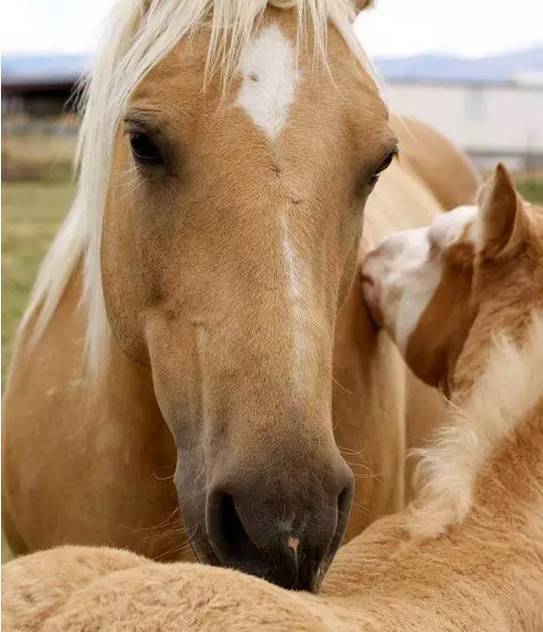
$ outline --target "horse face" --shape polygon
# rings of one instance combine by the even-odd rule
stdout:
[[[541,258],[543,238],[543,213],[527,205],[520,199],[506,170],[500,165],[481,191],[477,206],[459,208],[437,217],[429,227],[398,233],[387,238],[365,258],[361,270],[361,281],[367,304],[376,322],[383,325],[401,350],[410,368],[422,379],[432,385],[440,385],[447,391],[460,389],[460,383],[470,384],[474,375],[478,374],[484,354],[479,353],[458,363],[469,334],[485,341],[492,333],[493,327],[523,326],[530,313],[529,305],[535,307],[543,301],[541,271],[537,261]],[[467,378],[455,374],[455,369],[460,363]]]
[[[296,14],[273,12],[243,52],[239,72],[223,95],[220,77],[212,77],[203,91],[202,80],[209,39],[205,32],[181,43],[147,75],[130,100],[123,129],[118,131],[102,239],[102,274],[108,319],[116,339],[127,356],[150,365],[158,403],[177,445],[176,485],[192,547],[202,560],[246,570],[288,587],[315,588],[341,541],[348,516],[354,481],[334,442],[331,414],[332,354],[336,314],[349,289],[354,272],[365,201],[379,173],[392,160],[396,142],[388,127],[387,113],[374,86],[335,29],[328,33],[329,69],[314,63],[295,42]]]
[[[439,384],[447,371],[450,344],[460,325],[470,313],[470,296],[474,250],[469,231],[477,212],[476,207],[460,207],[437,217],[430,226],[398,233],[389,236],[374,250],[366,256],[361,269],[363,289],[367,303],[375,321],[386,329],[398,346],[412,370],[422,379],[433,386]]]

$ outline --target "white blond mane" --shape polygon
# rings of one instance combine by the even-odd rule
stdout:
[[[471,508],[474,483],[484,464],[503,438],[520,424],[543,397],[543,315],[536,315],[533,320],[525,342],[519,346],[503,335],[497,336],[489,355],[485,370],[476,383],[466,402],[459,409],[452,406],[447,425],[439,434],[435,443],[430,447],[414,451],[421,459],[417,467],[415,479],[418,494],[409,523],[410,532],[416,539],[434,537],[444,532],[449,525],[462,522]]]
[[[237,62],[255,30],[268,4],[267,0],[119,0],[110,15],[104,34],[103,42],[84,96],[85,111],[80,132],[76,162],[79,171],[78,190],[70,211],[40,269],[30,302],[22,322],[23,328],[36,309],[41,308],[33,334],[34,341],[41,335],[55,311],[70,277],[79,262],[83,261],[83,304],[87,314],[86,356],[88,369],[96,376],[106,355],[109,330],[103,295],[100,264],[101,229],[115,133],[130,95],[149,70],[156,64],[184,37],[189,36],[204,24],[211,30],[207,62],[207,75],[219,69],[223,77],[232,76],[237,69]],[[298,42],[307,24],[312,30],[316,57],[325,58],[327,26],[328,20],[335,25],[353,52],[368,70],[372,66],[351,29],[354,12],[351,0],[291,0],[284,5],[298,12]]]

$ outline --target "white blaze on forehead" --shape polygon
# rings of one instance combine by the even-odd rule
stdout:
[[[287,123],[290,108],[293,103],[300,74],[297,68],[295,47],[275,23],[264,27],[248,45],[243,54],[240,65],[242,81],[236,103],[266,135],[270,141],[276,141]],[[302,375],[309,344],[307,332],[309,310],[307,293],[311,291],[310,283],[311,273],[297,249],[291,234],[288,213],[279,215],[279,247],[281,252],[285,277],[286,298],[288,303],[292,361],[292,370],[294,377]]]
[[[295,48],[290,40],[285,36],[277,25],[273,24],[263,28],[245,50],[241,62],[240,68],[243,79],[236,103],[249,115],[255,124],[264,131],[270,140],[274,140],[278,137],[286,122],[290,106],[293,102],[299,75],[296,65]]]
[[[280,241],[286,277],[286,287],[289,307],[290,311],[291,335],[294,375],[300,375],[304,361],[304,356],[307,351],[307,337],[306,333],[307,321],[307,299],[304,293],[310,290],[308,286],[309,273],[303,261],[297,254],[291,238],[287,215],[280,215]]]

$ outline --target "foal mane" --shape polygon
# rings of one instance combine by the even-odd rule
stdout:
[[[535,313],[522,343],[517,343],[502,333],[495,337],[485,367],[475,383],[466,401],[460,406],[451,405],[447,426],[441,430],[433,444],[426,448],[414,450],[413,455],[421,457],[415,473],[417,497],[409,522],[410,533],[416,538],[434,537],[444,532],[449,525],[462,522],[471,508],[475,481],[487,461],[503,439],[522,423],[543,397],[543,313]]]
[[[68,214],[40,268],[30,301],[21,324],[22,330],[34,313],[39,310],[31,340],[35,341],[40,337],[55,312],[70,279],[79,264],[83,263],[83,291],[82,304],[87,318],[85,347],[86,367],[91,376],[96,377],[106,357],[109,329],[104,303],[100,264],[100,250],[103,212],[107,192],[115,134],[130,95],[145,76],[182,38],[189,37],[203,26],[209,29],[210,37],[203,84],[215,71],[220,71],[224,85],[236,72],[239,58],[258,26],[269,0],[118,0],[107,21],[102,45],[97,56],[92,74],[84,87],[82,99],[84,114],[79,135],[76,159],[78,183],[76,196]],[[284,6],[297,12],[297,42],[302,40],[306,29],[312,30],[313,58],[326,64],[326,40],[328,21],[334,25],[365,69],[375,76],[370,61],[355,36],[351,26],[355,13],[352,0],[291,0]]]

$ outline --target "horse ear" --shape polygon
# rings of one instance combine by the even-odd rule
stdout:
[[[523,202],[516,190],[511,176],[505,166],[500,163],[492,177],[484,184],[479,196],[479,204],[481,211],[481,220],[480,233],[481,237],[480,250],[484,255],[492,257],[509,252],[522,242],[525,237],[528,219],[524,207]]]

